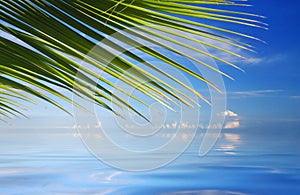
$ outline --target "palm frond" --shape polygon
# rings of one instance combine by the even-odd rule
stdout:
[[[192,106],[196,104],[191,98],[157,76],[155,72],[163,75],[189,90],[200,98],[209,103],[200,93],[185,84],[169,73],[162,70],[154,64],[147,61],[135,53],[130,51],[123,52],[123,56],[116,56],[111,49],[118,51],[126,50],[125,45],[136,47],[139,51],[165,63],[217,89],[214,84],[191,69],[171,58],[148,46],[138,47],[140,43],[136,40],[142,40],[166,49],[230,78],[229,74],[216,69],[205,62],[194,58],[187,53],[151,38],[153,36],[207,56],[235,68],[240,68],[231,62],[175,39],[174,36],[180,37],[215,50],[240,58],[245,58],[236,52],[214,44],[207,40],[211,40],[240,49],[252,51],[251,45],[232,38],[234,36],[261,41],[254,36],[216,26],[215,22],[220,22],[266,29],[266,24],[260,21],[261,16],[246,12],[234,11],[234,7],[247,7],[246,1],[228,0],[199,0],[194,1],[186,0],[100,0],[9,0],[0,2],[0,30],[11,35],[24,42],[26,45],[17,43],[4,37],[0,37],[0,100],[0,118],[7,117],[17,114],[22,114],[19,110],[22,106],[19,100],[32,101],[31,97],[35,96],[59,107],[64,110],[60,104],[45,93],[51,94],[68,102],[73,101],[57,89],[62,88],[94,101],[99,105],[116,113],[107,102],[130,108],[134,112],[142,116],[144,115],[108,89],[113,88],[141,103],[148,107],[146,102],[124,90],[110,80],[80,65],[79,61],[85,59],[90,65],[123,82],[130,86],[141,86],[136,89],[171,109],[169,103],[178,100],[187,105]],[[106,39],[100,53],[94,56],[85,56],[94,48],[96,43]],[[119,34],[116,42],[105,37],[126,29],[127,34]],[[152,71],[148,71],[136,65],[133,61],[145,64]],[[198,39],[184,35],[179,32],[183,32],[206,38]],[[98,84],[95,79],[100,81],[106,85]],[[108,60],[113,56],[113,61]],[[148,81],[143,85],[138,84]],[[95,92],[92,86],[96,86]]]

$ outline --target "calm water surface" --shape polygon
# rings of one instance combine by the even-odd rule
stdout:
[[[0,155],[0,194],[7,195],[25,195],[92,194],[193,194],[216,195],[230,194],[234,195],[253,194],[300,194],[300,129],[298,125],[275,124],[269,124],[258,127],[224,130],[213,150],[205,157],[197,157],[200,138],[196,137],[193,143],[185,153],[169,165],[149,172],[128,172],[112,168],[99,161],[86,150],[77,136],[72,136],[73,129],[64,134],[25,133],[18,133],[5,134],[0,137],[1,144]]]

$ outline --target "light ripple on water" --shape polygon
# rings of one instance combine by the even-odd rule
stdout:
[[[277,143],[278,138],[267,139],[262,143],[256,142],[256,137],[252,136],[244,142],[247,135],[236,135],[232,133],[222,136],[215,148],[206,156],[201,158],[197,157],[198,144],[194,143],[189,150],[168,166],[149,172],[132,173],[111,168],[100,162],[85,150],[78,141],[53,146],[53,142],[43,143],[43,147],[36,143],[31,145],[27,144],[27,148],[22,147],[23,143],[0,149],[0,195],[45,195],[66,194],[70,195],[93,194],[181,194],[228,195],[261,194],[300,194],[299,184],[300,180],[300,151],[293,146],[298,145],[289,141]]]

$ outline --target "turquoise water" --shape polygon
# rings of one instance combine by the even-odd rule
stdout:
[[[112,168],[104,164],[88,153],[78,137],[72,134],[74,130],[63,130],[65,134],[54,133],[50,134],[37,133],[26,133],[26,129],[18,133],[10,133],[2,134],[0,138],[1,144],[0,155],[0,194],[7,195],[25,195],[88,194],[199,194],[210,195],[233,194],[239,195],[248,194],[300,194],[300,126],[292,123],[270,123],[268,124],[261,124],[251,127],[228,130],[224,130],[212,151],[204,157],[197,157],[200,138],[196,137],[194,141],[187,151],[173,162],[166,166],[149,172],[128,172]]]

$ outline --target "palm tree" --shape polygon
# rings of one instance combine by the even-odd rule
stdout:
[[[148,62],[134,52],[126,51],[123,56],[115,56],[113,60],[108,62],[109,56],[114,54],[106,46],[116,51],[125,51],[125,44],[134,47],[139,44],[137,38],[166,49],[190,60],[195,60],[187,53],[175,49],[150,37],[154,36],[196,51],[228,65],[238,68],[236,65],[222,58],[191,47],[183,42],[179,42],[172,37],[177,36],[210,48],[240,58],[244,58],[239,54],[218,44],[212,44],[210,40],[243,50],[252,51],[252,45],[237,40],[241,37],[248,39],[260,40],[249,35],[217,26],[223,23],[265,28],[265,24],[257,20],[260,16],[240,11],[231,11],[237,7],[248,7],[243,0],[97,0],[7,0],[0,2],[1,18],[0,31],[4,35],[0,37],[0,74],[0,120],[17,115],[22,114],[23,101],[35,102],[36,97],[44,100],[68,112],[53,97],[58,97],[68,102],[73,101],[58,89],[60,88],[70,91],[94,101],[101,106],[115,112],[108,102],[121,106],[125,106],[142,116],[135,108],[110,91],[109,87],[125,92],[108,79],[100,76],[93,71],[81,67],[79,61],[86,58],[87,53],[94,47],[96,42],[100,42],[110,35],[129,28],[128,32],[117,37],[118,40],[107,40],[101,49],[105,52],[96,56],[89,56],[88,63],[111,76],[120,79],[126,84],[134,86],[143,81],[150,81],[137,89],[141,92],[167,106],[166,101],[170,101],[174,98],[188,105],[193,103],[189,98],[167,83],[160,80],[155,73],[139,67],[134,62],[144,63],[152,70],[163,75],[185,87],[196,95],[205,100],[200,93],[182,83],[174,77],[153,64]],[[146,46],[136,48],[141,53],[146,54],[202,81],[215,87],[212,83],[184,65],[169,57],[163,55],[157,50]],[[197,63],[204,65],[225,76],[230,78],[230,76],[198,60]],[[197,35],[206,39],[197,39],[181,34],[181,32]],[[147,105],[143,100],[131,94],[127,94],[137,101]],[[101,85],[94,80],[99,79],[106,85]],[[96,91],[91,90],[91,86],[97,86]],[[10,39],[13,35],[19,42]],[[134,70],[124,74],[128,69]]]

